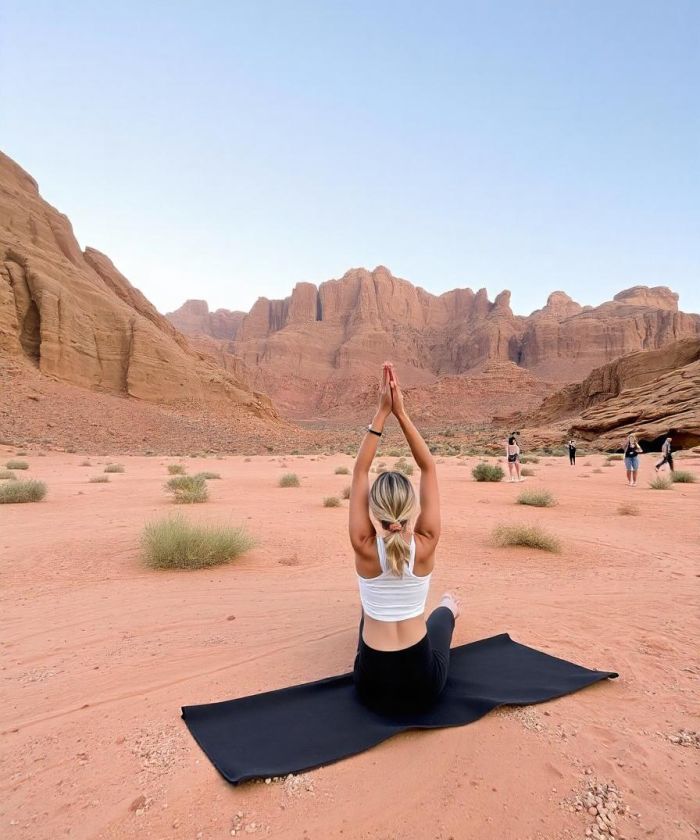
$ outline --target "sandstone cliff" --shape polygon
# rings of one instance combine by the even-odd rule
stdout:
[[[43,375],[87,388],[164,404],[220,406],[228,411],[272,420],[277,416],[268,398],[252,392],[233,365],[219,365],[200,352],[121,275],[107,257],[90,247],[83,253],[74,236],[69,220],[42,199],[35,181],[13,161],[0,152],[0,358],[18,364],[31,365]]]
[[[571,434],[602,446],[617,446],[627,433],[635,432],[647,446],[659,448],[661,438],[672,430],[676,447],[688,447],[700,444],[700,339],[685,339],[660,349],[629,354],[595,370],[581,383],[570,385],[546,398],[540,407],[529,419],[529,424],[540,429],[565,421]]]
[[[489,363],[515,363],[541,382],[565,383],[581,380],[594,368],[632,351],[658,348],[683,338],[700,335],[700,316],[678,312],[678,296],[665,287],[637,287],[624,291],[599,307],[582,306],[560,291],[552,293],[544,307],[523,318],[512,314],[509,291],[501,292],[492,303],[485,290],[457,289],[437,296],[394,276],[382,265],[374,270],[352,269],[341,278],[320,284],[300,283],[284,300],[259,299],[246,316],[221,310],[211,314],[203,301],[190,301],[168,317],[188,333],[214,337],[214,316],[218,338],[227,340],[226,349],[242,359],[255,387],[268,393],[291,416],[331,415],[342,410],[344,401],[357,402],[385,358],[393,359],[404,382],[409,386],[428,385],[440,377],[479,374]],[[486,419],[493,408],[486,404],[483,412]],[[543,395],[540,385],[533,393]]]

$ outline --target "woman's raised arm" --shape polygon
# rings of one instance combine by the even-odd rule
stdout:
[[[420,484],[420,514],[415,522],[414,532],[425,539],[434,548],[439,539],[441,526],[439,492],[435,462],[426,443],[406,412],[403,397],[393,367],[389,367],[393,411],[400,425],[417,465],[421,471]]]
[[[349,505],[349,533],[352,546],[358,554],[368,554],[374,551],[371,543],[377,535],[369,514],[369,470],[377,451],[378,443],[386,420],[392,411],[392,396],[390,387],[388,366],[384,365],[378,409],[363,440],[354,465]]]

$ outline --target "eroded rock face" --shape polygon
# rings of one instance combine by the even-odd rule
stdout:
[[[536,380],[557,383],[580,381],[596,367],[632,351],[659,348],[685,337],[700,335],[700,316],[678,312],[678,296],[665,287],[635,287],[617,294],[614,300],[597,307],[583,307],[561,291],[552,292],[545,306],[524,318],[512,314],[509,291],[502,291],[491,303],[485,290],[457,289],[437,297],[395,276],[381,265],[373,271],[352,268],[341,279],[324,282],[319,287],[301,282],[285,300],[259,299],[248,314],[226,332],[227,350],[242,358],[256,388],[271,394],[289,415],[304,417],[318,413],[328,416],[341,411],[344,399],[354,402],[377,377],[378,367],[385,358],[394,359],[403,382],[410,387],[435,382],[438,377],[479,374],[487,364],[512,362],[529,371]],[[210,326],[196,327],[209,313],[203,302],[189,302],[189,323],[182,320],[183,309],[177,311],[177,322],[187,333],[213,334]],[[533,393],[544,394],[539,385]]]
[[[224,340],[231,340],[235,338],[246,313],[221,309],[211,312],[206,301],[202,300],[187,300],[178,310],[166,314],[166,318],[181,332],[187,335],[199,335]]]
[[[629,354],[595,370],[581,383],[570,385],[548,397],[529,420],[534,427],[546,427],[563,420],[569,424],[571,433],[584,440],[594,441],[601,446],[617,446],[628,433],[636,433],[643,442],[651,443],[672,431],[676,448],[700,445],[700,338],[680,340],[660,349]]]
[[[193,349],[186,338],[123,277],[106,256],[91,248],[82,253],[67,218],[41,199],[36,182],[7,156],[0,154],[0,353],[36,367],[42,374],[87,388],[113,392],[153,402],[219,404],[269,418],[276,417],[268,398],[253,393],[242,379]]]

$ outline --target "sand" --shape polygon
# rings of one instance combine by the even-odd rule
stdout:
[[[215,470],[223,480],[210,482],[211,501],[181,511],[192,521],[246,523],[259,546],[228,566],[194,572],[149,572],[139,560],[139,536],[144,522],[176,508],[162,490],[169,458],[91,456],[92,467],[79,466],[85,454],[50,453],[43,458],[30,449],[26,476],[46,480],[50,492],[42,503],[0,506],[2,665],[0,835],[4,838],[221,838],[235,836],[306,838],[547,840],[585,837],[601,819],[588,808],[611,813],[616,837],[674,840],[698,835],[697,594],[700,548],[700,483],[657,492],[647,488],[654,458],[644,456],[639,488],[626,487],[622,465],[602,469],[602,456],[581,457],[575,470],[562,458],[543,458],[526,484],[477,484],[470,479],[475,458],[440,462],[444,528],[430,600],[432,606],[446,588],[458,589],[465,606],[453,640],[457,644],[507,631],[517,640],[594,668],[618,670],[622,677],[536,708],[500,710],[465,728],[401,735],[359,756],[297,777],[232,787],[221,779],[190,737],[179,717],[180,705],[220,700],[344,672],[352,665],[359,608],[346,530],[347,502],[337,509],[322,507],[323,497],[340,492],[350,479],[333,471],[350,457],[183,459],[189,471]],[[538,523],[562,539],[561,555],[492,547],[488,538],[500,522]],[[550,510],[521,507],[513,501],[523,487],[547,487],[560,503]],[[101,474],[108,459],[126,466],[106,484],[88,484],[88,476]],[[300,489],[276,487],[281,472],[294,470],[301,478]],[[641,515],[621,516],[617,505],[633,500]],[[677,464],[700,475],[699,459]],[[1,449],[0,466],[15,452]]]

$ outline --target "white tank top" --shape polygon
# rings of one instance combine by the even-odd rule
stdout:
[[[389,622],[400,621],[416,617],[424,612],[432,574],[417,577],[413,572],[415,560],[415,539],[411,537],[409,561],[401,577],[396,575],[388,568],[384,540],[377,535],[376,543],[381,572],[379,576],[367,579],[357,575],[362,606],[366,615],[376,620]]]

